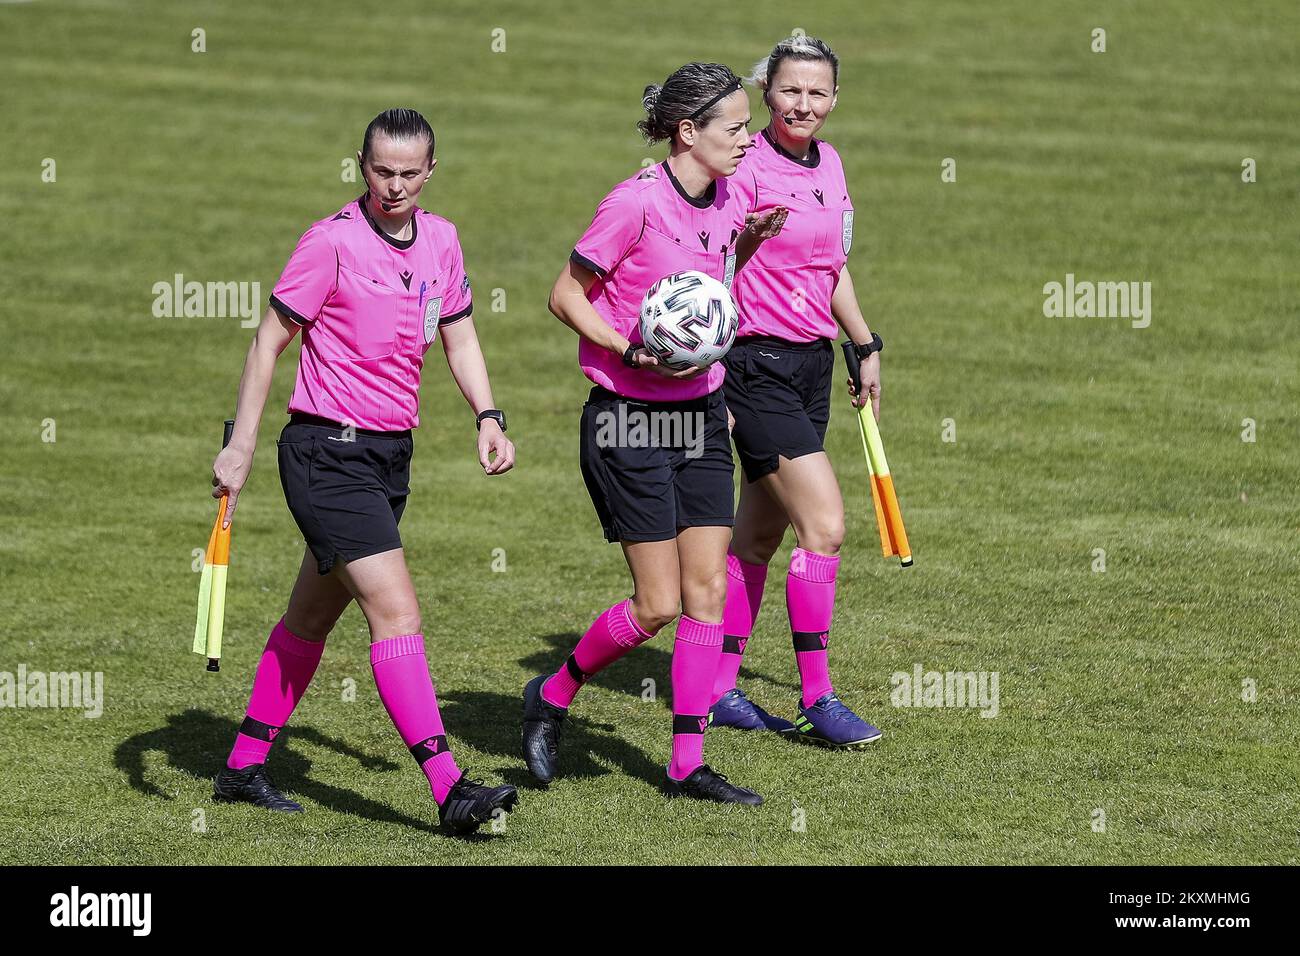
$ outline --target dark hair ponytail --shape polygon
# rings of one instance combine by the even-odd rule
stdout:
[[[642,103],[647,115],[637,126],[649,143],[674,139],[681,120],[690,119],[702,128],[717,116],[720,102],[730,93],[741,88],[739,76],[723,64],[692,62],[681,67],[667,78],[662,85],[648,85],[644,90]]]

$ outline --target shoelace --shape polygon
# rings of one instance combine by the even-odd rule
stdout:
[[[458,787],[463,786],[467,788],[480,788],[484,787],[484,781],[472,779],[463,774],[457,785]],[[471,799],[472,797],[466,796],[465,799]]]
[[[714,778],[719,781],[728,782],[728,778],[723,774],[714,770],[707,765],[702,765],[709,773]]]
[[[249,780],[250,785],[260,783],[274,790],[279,790],[275,786],[264,767],[259,767],[252,775]]]
[[[561,738],[562,724],[560,719],[553,719],[542,722],[542,740],[548,753],[554,756],[558,754],[558,749]]]
[[[290,802],[275,785],[264,767],[260,767],[252,776],[249,781],[250,785],[257,785],[263,797],[268,797],[279,801]]]
[[[542,716],[540,720],[544,734],[553,734],[558,741],[562,723],[567,714],[559,708],[554,707],[543,699]]]
[[[837,698],[833,698],[824,705],[823,710],[825,714],[833,719],[843,721],[858,721],[862,720]]]

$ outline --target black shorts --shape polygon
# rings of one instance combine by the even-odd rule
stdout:
[[[598,386],[591,390],[581,418],[581,464],[583,476],[607,540],[633,542],[675,539],[680,529],[698,526],[734,526],[734,466],[727,429],[727,411],[721,388],[697,399],[677,402],[651,402],[625,398]]]
[[[286,502],[323,575],[329,573],[337,558],[350,561],[402,547],[398,526],[409,492],[410,463],[413,450],[411,431],[381,432],[356,429],[355,440],[346,442],[340,425],[295,412],[277,440],[279,471]]]
[[[811,342],[789,342],[767,336],[741,337],[723,359],[727,371],[724,388],[727,405],[735,419],[732,435],[747,480],[752,482],[779,469],[780,456],[792,459],[824,450],[824,440],[829,418],[834,366],[834,349],[829,339],[818,339]]]

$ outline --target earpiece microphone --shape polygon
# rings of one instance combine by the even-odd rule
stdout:
[[[768,91],[765,91],[763,98],[765,104],[773,114],[777,114],[777,109],[770,101]],[[780,116],[787,126],[793,125],[795,121],[783,113],[780,114]]]

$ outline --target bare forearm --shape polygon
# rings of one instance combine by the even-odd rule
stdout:
[[[831,304],[832,315],[848,337],[855,343],[865,344],[871,341],[872,334],[862,314],[856,295],[853,281],[848,269],[844,268],[840,273],[839,280],[832,295]]]
[[[450,372],[465,399],[475,414],[495,407],[485,360],[471,319],[466,317],[444,331],[443,343]],[[457,330],[455,326],[465,326]]]
[[[250,345],[239,386],[234,430],[230,444],[251,455],[256,446],[259,423],[269,394],[277,359],[298,331],[298,327],[272,308],[268,308]]]
[[[551,312],[566,325],[582,337],[600,347],[620,355],[630,346],[629,340],[614,329],[597,313],[588,300],[580,284],[575,279],[572,286],[554,290],[548,304]]]
[[[245,450],[251,454],[256,447],[259,424],[272,383],[277,354],[259,343],[256,337],[249,348],[239,385],[234,428],[231,443]]]
[[[736,245],[736,258],[735,267],[737,271],[742,270],[757,249],[761,242],[746,228],[738,237]]]
[[[268,308],[250,345],[238,391],[235,425],[230,443],[220,451],[213,464],[213,497],[228,497],[224,526],[228,527],[234,515],[240,493],[248,479],[257,439],[258,428],[272,382],[275,365],[279,355],[298,331],[297,325],[278,313],[274,308]]]

